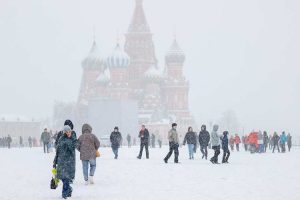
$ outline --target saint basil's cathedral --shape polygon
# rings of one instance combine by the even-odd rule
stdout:
[[[123,137],[128,134],[136,135],[140,124],[145,124],[151,133],[155,133],[166,142],[166,137],[171,123],[177,122],[180,135],[186,134],[188,126],[192,126],[196,130],[196,124],[189,110],[189,82],[184,78],[183,71],[185,56],[175,38],[165,56],[165,63],[164,67],[158,65],[151,31],[146,19],[143,7],[143,0],[136,0],[135,9],[127,32],[125,35],[125,44],[123,49],[118,42],[112,52],[108,57],[103,57],[99,52],[96,42],[94,41],[88,55],[82,62],[83,71],[79,95],[76,107],[77,113],[78,123],[92,122],[93,127],[96,123],[100,127],[107,126],[109,122],[113,123],[117,126],[121,126],[119,130],[123,133]],[[103,132],[103,129],[98,128],[98,131]],[[105,134],[110,134],[107,129]],[[108,127],[110,131],[114,127]],[[97,117],[97,113],[101,115]]]

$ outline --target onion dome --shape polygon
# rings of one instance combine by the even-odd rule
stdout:
[[[91,49],[88,55],[82,62],[82,67],[85,69],[104,69],[106,65],[105,59],[104,58],[100,56],[100,53],[97,46],[96,42],[94,41]]]
[[[164,77],[164,71],[156,66],[157,65],[152,65],[144,74],[145,79],[149,80],[158,81],[162,80]]]
[[[129,66],[130,62],[130,58],[126,52],[120,47],[119,43],[118,43],[112,53],[108,56],[107,61],[107,66],[110,68],[125,68]]]
[[[175,38],[170,48],[165,57],[166,64],[167,63],[180,63],[182,64],[185,60],[185,55],[181,48],[179,46]]]
[[[96,80],[97,83],[100,84],[106,84],[110,82],[110,73],[109,68],[106,68],[105,70],[100,73]]]

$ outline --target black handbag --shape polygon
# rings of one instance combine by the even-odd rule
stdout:
[[[50,184],[50,188],[52,189],[56,189],[58,185],[56,183],[54,178],[52,177]]]

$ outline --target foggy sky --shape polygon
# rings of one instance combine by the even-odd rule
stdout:
[[[178,43],[187,55],[184,72],[190,83],[190,108],[199,125],[218,119],[224,111],[230,109],[235,110],[242,126],[247,130],[257,129],[273,131],[289,130],[293,134],[300,134],[300,125],[298,121],[300,114],[300,65],[300,38],[299,16],[300,10],[300,0],[216,0],[212,1],[202,0],[144,0],[144,9],[152,32],[160,67],[164,65],[164,56],[171,44],[175,30]],[[0,0],[0,114],[19,114],[36,118],[51,117],[54,100],[69,101],[76,101],[82,74],[81,62],[90,50],[93,39],[93,27],[95,27],[96,41],[103,55],[110,53],[116,44],[117,32],[119,33],[122,44],[133,13],[135,0],[87,0],[83,1],[67,0]]]

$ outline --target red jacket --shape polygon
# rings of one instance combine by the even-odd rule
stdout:
[[[235,142],[236,144],[240,144],[241,142],[241,140],[239,136],[235,136]]]

